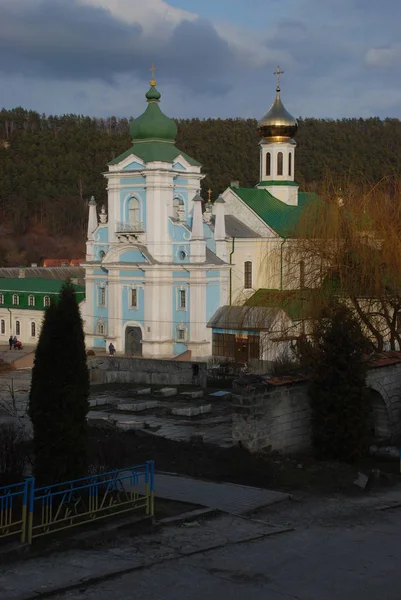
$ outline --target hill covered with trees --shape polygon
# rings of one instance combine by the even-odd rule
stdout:
[[[107,162],[130,147],[129,120],[125,118],[96,119],[78,115],[47,116],[19,108],[10,111],[2,110],[0,114],[0,264],[16,265],[38,260],[45,255],[60,257],[83,256],[88,198],[93,194],[100,204],[107,202],[106,181],[103,176]],[[297,135],[296,178],[302,188],[319,191],[328,178],[338,187],[344,187],[350,181],[362,187],[372,185],[384,178],[401,174],[401,120],[386,118],[336,120],[299,119],[299,131]],[[214,198],[234,180],[239,180],[241,186],[253,186],[258,182],[259,168],[257,122],[250,119],[191,119],[178,121],[177,146],[201,162],[206,176],[203,182],[204,192],[210,187]]]

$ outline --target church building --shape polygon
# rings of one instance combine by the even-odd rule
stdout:
[[[284,348],[288,348],[288,340],[299,336],[305,315],[303,291],[308,287],[308,271],[302,260],[298,260],[296,249],[307,211],[321,204],[322,200],[315,194],[300,191],[294,175],[295,171],[297,120],[286,111],[281,99],[280,77],[283,73],[279,67],[275,73],[277,77],[276,97],[267,114],[259,121],[260,147],[259,182],[254,188],[241,187],[240,182],[232,182],[222,195],[224,201],[227,239],[227,253],[232,269],[229,285],[229,301],[226,306],[222,306],[208,323],[213,332],[213,355],[224,356],[245,362],[252,358],[273,360]]]
[[[147,109],[131,123],[132,146],[108,164],[107,179],[108,205],[98,213],[95,199],[90,200],[85,271],[86,297],[82,310],[87,348],[106,348],[112,342],[117,352],[153,358],[171,358],[187,353],[192,359],[210,356],[212,332],[207,324],[218,308],[229,302],[229,273],[223,200],[216,202],[213,228],[203,219],[200,189],[202,177],[201,164],[176,147],[177,126],[173,120],[164,115],[159,106],[161,96],[153,78],[146,96]]]

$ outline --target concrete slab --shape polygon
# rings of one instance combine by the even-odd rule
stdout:
[[[115,423],[116,427],[121,430],[126,431],[135,430],[139,430],[144,428],[144,422],[132,419],[131,420],[117,421]]]
[[[193,399],[202,398],[204,394],[203,390],[197,390],[195,391],[191,391],[183,392],[179,395],[186,397],[187,398]]]
[[[87,419],[90,420],[109,420],[109,413],[108,413],[101,411],[89,411],[87,415]]]
[[[150,387],[148,388],[141,388],[137,390],[136,391],[136,392],[138,396],[145,395],[150,395],[151,393],[151,389]]]
[[[215,483],[192,478],[160,473],[155,474],[155,496],[162,498],[195,504],[219,510],[234,515],[242,515],[262,507],[291,499],[291,494],[283,493],[264,489],[227,483]]]
[[[175,407],[171,409],[171,415],[194,417],[202,414],[206,414],[211,412],[212,408],[211,404],[206,405],[187,407]]]
[[[122,411],[135,412],[140,412],[146,410],[155,408],[159,405],[159,401],[146,401],[144,402],[125,402],[118,404],[117,408]]]
[[[177,388],[167,387],[161,389],[156,391],[155,394],[158,395],[165,397],[169,397],[176,396],[177,394]]]

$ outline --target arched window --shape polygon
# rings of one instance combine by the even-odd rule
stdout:
[[[3,334],[4,336],[5,332],[5,321],[3,318],[1,321],[1,334]]]
[[[49,307],[50,305],[50,298],[49,296],[45,296],[44,299],[44,305],[45,307]]]
[[[13,305],[18,305],[19,303],[19,298],[17,294],[14,294],[13,297]]]
[[[288,158],[288,175],[291,176],[292,176],[292,154],[290,151]]]
[[[35,304],[35,299],[33,295],[30,295],[28,298],[28,305],[30,306],[34,306]]]
[[[270,176],[271,174],[271,154],[269,151],[266,155],[266,176]]]
[[[278,176],[282,176],[283,174],[283,154],[282,152],[278,152],[277,157],[277,174]]]
[[[20,322],[18,319],[15,323],[15,335],[18,336],[20,335],[21,328],[20,327]]]
[[[31,322],[31,337],[36,337],[36,326],[35,322]]]
[[[1,292],[0,297],[0,304],[4,304],[4,296]]]
[[[245,289],[251,289],[252,287],[252,262],[247,260],[244,264],[244,285]]]
[[[140,222],[140,210],[139,201],[135,198],[131,198],[129,202],[128,211],[128,216],[129,224],[134,225],[138,225]]]

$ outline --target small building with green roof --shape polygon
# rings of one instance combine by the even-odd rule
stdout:
[[[1,343],[6,344],[11,334],[21,341],[23,345],[36,345],[40,332],[42,322],[45,311],[52,301],[57,302],[64,280],[45,277],[25,277],[25,269],[19,269],[20,277],[0,277],[0,337]],[[73,284],[78,303],[82,304],[85,298],[85,289],[84,285]]]

